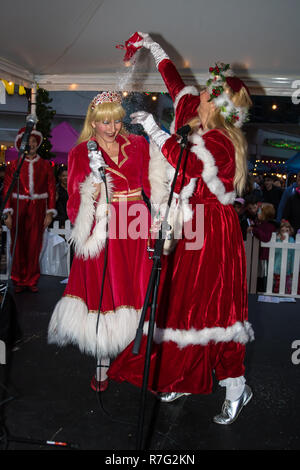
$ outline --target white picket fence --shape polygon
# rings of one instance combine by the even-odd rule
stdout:
[[[300,233],[296,237],[295,242],[290,243],[288,240],[276,241],[276,233],[273,233],[270,241],[266,243],[261,243],[261,247],[270,249],[269,250],[267,280],[266,295],[276,295],[290,297],[300,298],[300,293],[298,288],[300,265]],[[279,292],[274,293],[274,275],[275,253],[276,248],[281,250],[281,262],[280,275]],[[291,274],[291,293],[286,293],[286,283],[288,272],[287,273],[288,261],[288,253],[290,249],[294,252],[293,261],[293,270]]]
[[[42,253],[43,257],[41,261],[41,272],[47,274],[55,274],[55,270],[58,276],[68,276],[70,271],[71,259],[71,252],[68,240],[71,234],[71,224],[69,220],[66,220],[64,228],[59,228],[59,221],[54,221],[53,228],[49,228],[45,238],[46,246],[43,245]],[[6,263],[4,272],[0,273],[0,280],[7,280],[9,275],[10,253],[10,245],[11,243],[10,232],[5,225],[2,227],[2,231],[6,233],[6,251],[5,255]],[[61,263],[63,266],[62,270],[57,269]],[[52,239],[48,236],[48,241],[46,237],[49,233],[52,237]],[[59,236],[54,238],[53,236]]]

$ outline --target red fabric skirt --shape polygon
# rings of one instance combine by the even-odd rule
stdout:
[[[19,199],[18,231],[12,268],[11,277],[15,284],[21,286],[35,286],[39,280],[40,274],[39,256],[42,248],[44,228],[43,226],[46,213],[46,199],[41,199],[29,200]],[[14,211],[13,218],[13,224],[11,232],[11,252],[13,249],[16,231],[17,202],[14,198],[12,207]]]
[[[98,255],[92,258],[74,257],[67,286],[62,298],[55,307],[49,326],[48,342],[62,346],[71,343],[77,345],[82,352],[99,357],[114,357],[121,351],[134,339],[144,301],[152,264],[147,253],[148,232],[150,221],[150,214],[145,204],[141,202],[129,202],[126,208],[126,203],[112,203],[114,218],[110,219],[107,247],[102,249]]]
[[[186,238],[180,239],[174,252],[163,260],[150,369],[149,389],[162,392],[181,391],[196,393],[210,393],[212,385],[212,373],[214,369],[218,380],[244,375],[244,363],[245,343],[253,337],[251,326],[247,323],[248,309],[245,250],[240,227],[236,213],[231,205],[223,205],[217,202],[205,203],[204,212],[204,227],[194,227],[194,230],[204,230],[203,245],[201,249],[187,249]],[[128,381],[140,387],[142,383],[145,348],[147,331],[144,331],[140,355],[132,356],[132,345],[128,346],[113,363],[109,371],[110,378],[120,381]]]

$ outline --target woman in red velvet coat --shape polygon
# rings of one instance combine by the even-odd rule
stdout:
[[[99,362],[96,376],[92,380],[91,388],[104,391],[108,384],[106,373],[110,358],[114,357],[130,343],[135,335],[151,269],[151,264],[147,251],[148,230],[151,220],[150,213],[143,199],[142,191],[150,198],[150,186],[148,177],[149,157],[149,145],[145,137],[129,134],[124,130],[122,122],[125,112],[121,104],[121,94],[114,92],[103,92],[95,97],[89,106],[83,130],[77,146],[70,151],[68,162],[68,191],[69,197],[67,205],[68,216],[73,225],[72,238],[74,243],[75,253],[67,286],[63,296],[56,306],[49,325],[49,342],[61,345],[72,343],[78,346],[82,352],[95,356]],[[106,184],[99,172],[100,167],[105,168]],[[95,145],[95,149],[88,149],[88,141],[89,147]]]
[[[201,393],[206,394],[212,392],[212,371],[222,386],[226,386],[226,397],[220,414],[213,418],[216,423],[229,424],[235,420],[242,409],[253,396],[249,386],[245,384],[244,367],[245,344],[253,338],[253,332],[248,320],[248,311],[245,251],[238,218],[233,206],[237,191],[241,193],[246,179],[246,163],[245,140],[239,128],[244,121],[251,102],[249,94],[243,82],[236,77],[229,76],[229,66],[222,64],[210,69],[210,76],[205,91],[200,95],[194,87],[185,86],[175,67],[161,47],[146,34],[140,33],[141,41],[133,45],[150,49],[174,103],[175,119],[170,128],[174,133],[171,137],[157,126],[152,116],[142,111],[134,114],[134,123],[140,123],[171,165],[176,167],[180,152],[180,139],[175,133],[181,126],[189,124],[192,130],[188,140],[189,154],[182,163],[179,175],[185,174],[185,190],[191,207],[190,216],[198,234],[203,233],[203,246],[188,244],[185,236],[177,242],[176,248],[168,257],[168,263],[163,263],[149,373],[149,389],[157,393],[163,402],[170,402],[184,395]],[[132,344],[111,365],[108,376],[119,381],[128,381],[138,386],[142,384],[147,328],[146,322],[139,356],[132,356]],[[198,206],[204,207],[204,227],[198,224],[196,218]]]

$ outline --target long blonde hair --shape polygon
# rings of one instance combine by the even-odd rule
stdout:
[[[247,154],[248,148],[247,141],[241,129],[226,121],[221,113],[221,109],[215,106],[215,110],[211,114],[206,125],[208,129],[213,129],[217,128],[225,131],[224,133],[229,137],[233,144],[235,149],[235,158],[236,168],[234,180],[234,186],[238,195],[242,195],[247,179],[248,172],[247,161]],[[243,86],[239,92],[234,93],[228,85],[224,83],[224,89],[229,95],[234,105],[238,107],[244,107],[248,109],[252,106],[252,102],[245,88]],[[191,127],[194,130],[198,129],[201,123],[199,118],[197,116],[188,123]]]
[[[94,136],[94,130],[92,126],[92,122],[103,122],[106,120],[123,120],[126,113],[122,106],[119,102],[113,101],[115,102],[107,102],[101,103],[94,107],[92,107],[92,103],[90,103],[86,116],[83,127],[78,139],[77,144],[87,140]],[[120,133],[126,135],[127,132],[123,124]]]

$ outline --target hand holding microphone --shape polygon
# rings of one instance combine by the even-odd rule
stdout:
[[[89,165],[92,173],[94,182],[97,184],[104,182],[105,178],[105,169],[107,166],[103,158],[102,154],[100,150],[97,150],[97,144],[95,141],[91,140],[87,143],[89,161]]]

